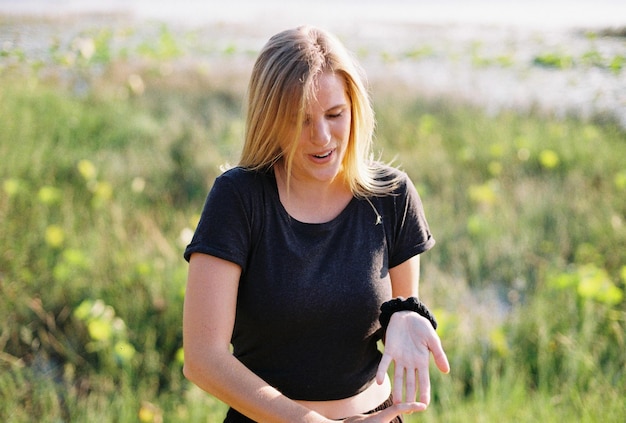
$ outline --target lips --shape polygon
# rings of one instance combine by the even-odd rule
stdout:
[[[334,150],[330,150],[319,154],[314,154],[311,156],[317,159],[324,159],[330,157]]]

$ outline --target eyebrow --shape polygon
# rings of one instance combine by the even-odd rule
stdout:
[[[350,103],[348,102],[341,102],[343,103],[336,104],[324,110],[323,112],[326,113],[333,111],[336,109],[350,108]],[[310,115],[308,114],[305,109],[303,117],[304,116],[305,118]]]
[[[349,104],[346,102],[338,104],[337,104],[328,108],[323,111],[325,112],[329,112],[334,110],[337,109],[349,107]]]

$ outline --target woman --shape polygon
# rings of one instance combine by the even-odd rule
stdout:
[[[240,164],[217,178],[207,200],[195,235],[185,252],[189,270],[183,320],[185,360],[184,374],[193,383],[231,406],[225,422],[379,422],[402,421],[400,415],[424,410],[431,399],[428,366],[431,351],[440,371],[449,372],[448,362],[426,310],[415,298],[405,301],[395,297],[418,297],[419,255],[434,245],[418,194],[405,173],[371,160],[371,144],[374,125],[373,112],[357,67],[343,46],[331,34],[310,26],[280,32],[269,40],[255,63],[249,85],[246,135]],[[393,389],[386,372],[393,361],[395,365]],[[382,358],[376,344],[383,336],[386,344]]]

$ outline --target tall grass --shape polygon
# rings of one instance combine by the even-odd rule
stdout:
[[[97,58],[100,72],[89,73],[89,64],[69,65],[69,78],[53,78],[32,63],[0,67],[0,189],[0,417],[7,422],[101,421],[105,422],[220,421],[226,407],[187,383],[182,377],[181,312],[186,270],[181,254],[220,164],[236,161],[242,133],[241,85],[192,69],[164,72],[162,59],[139,69],[116,59],[104,43]],[[374,87],[378,124],[377,144],[384,160],[393,160],[408,172],[419,188],[438,246],[424,256],[423,297],[437,310],[441,336],[451,361],[451,375],[440,375],[433,369],[433,403],[428,411],[410,421],[554,421],[561,419],[588,422],[624,421],[626,392],[625,347],[626,305],[623,294],[626,281],[626,134],[608,119],[585,121],[503,112],[494,116],[450,101],[427,101],[383,87]]]

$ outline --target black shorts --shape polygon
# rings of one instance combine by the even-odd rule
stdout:
[[[255,423],[254,421],[243,415],[235,410],[230,408],[224,421],[224,423]],[[393,400],[392,395],[384,402],[374,409],[364,414],[371,414],[385,409],[393,405]],[[394,419],[389,422],[391,423],[403,423],[403,419],[402,416],[399,416]]]

